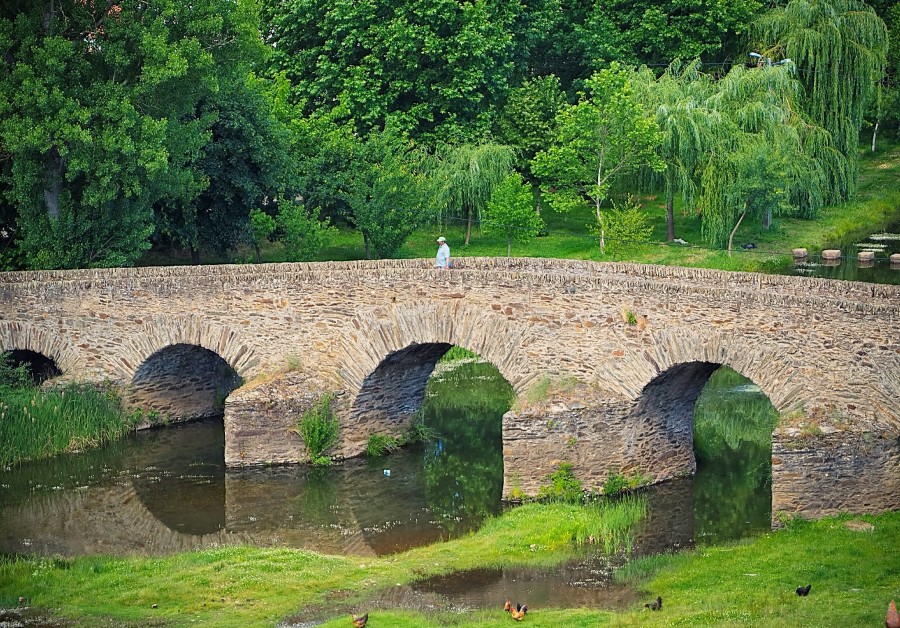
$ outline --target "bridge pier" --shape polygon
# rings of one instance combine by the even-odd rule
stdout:
[[[782,517],[800,514],[807,518],[817,518],[845,513],[877,513],[900,508],[900,436],[874,432],[830,429],[826,427],[807,428],[780,427],[773,435],[772,472],[772,507],[773,525],[779,525]]]
[[[504,498],[536,495],[561,463],[568,463],[586,491],[600,493],[605,482],[612,476],[619,475],[640,484],[648,484],[693,474],[696,469],[693,447],[693,414],[695,402],[710,375],[719,365],[697,362],[674,368],[648,385],[637,400],[619,398],[608,392],[582,385],[568,392],[559,392],[522,410],[508,412],[503,416]]]

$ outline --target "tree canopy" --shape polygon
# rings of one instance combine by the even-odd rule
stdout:
[[[507,179],[515,172],[534,188],[535,214],[546,201],[552,208],[592,207],[602,243],[611,193],[649,191],[665,193],[669,240],[674,239],[674,208],[679,199],[687,212],[697,212],[706,241],[724,245],[741,216],[768,224],[779,214],[812,218],[823,205],[848,200],[855,188],[860,128],[892,132],[899,126],[896,35],[900,11],[897,0],[788,0],[769,4],[760,0],[598,0],[588,3],[565,0],[362,0],[315,3],[310,0],[141,0],[8,0],[0,6],[0,269],[101,267],[140,264],[149,249],[187,251],[194,261],[260,258],[267,243],[280,240],[285,257],[305,258],[328,238],[330,224],[361,232],[369,256],[396,256],[409,233],[424,221],[466,221],[466,242],[502,182],[507,200],[526,196]],[[758,187],[770,180],[773,195]]]

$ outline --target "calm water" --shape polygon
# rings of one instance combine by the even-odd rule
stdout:
[[[425,411],[425,423],[439,435],[431,444],[372,460],[356,460],[324,469],[294,467],[225,471],[224,436],[221,421],[209,421],[143,432],[108,448],[0,471],[0,552],[74,556],[86,554],[165,554],[190,549],[236,544],[306,548],[323,552],[369,556],[384,555],[468,533],[501,510],[502,468],[500,417],[509,406],[513,392],[491,364],[471,363],[437,373],[429,385]],[[770,529],[771,404],[753,385],[725,368],[716,373],[697,406],[698,475],[648,489],[648,518],[636,533],[635,555],[645,555],[702,542],[741,537]],[[609,575],[616,562],[596,555],[587,555],[555,570],[482,570],[435,579],[382,594],[381,605],[422,607],[437,598],[461,607],[492,606],[503,596],[514,595],[538,605],[598,604],[614,609],[633,603],[633,592],[611,583]]]
[[[842,253],[842,260],[822,260],[817,256],[812,256],[805,260],[795,262],[784,269],[784,273],[804,276],[900,285],[900,266],[889,264],[889,256],[893,253],[900,253],[900,225],[896,225],[885,232],[873,234],[861,242],[852,242],[830,247],[840,249]],[[876,257],[875,261],[864,264],[857,262],[859,251],[873,251]]]

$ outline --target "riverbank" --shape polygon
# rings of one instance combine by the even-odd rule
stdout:
[[[529,504],[488,522],[479,532],[458,539],[379,558],[325,556],[306,551],[229,548],[180,554],[162,559],[87,557],[71,560],[32,558],[0,559],[0,606],[15,606],[20,595],[31,605],[82,626],[183,626],[201,624],[223,627],[293,625],[314,620],[329,628],[349,626],[348,611],[369,612],[369,627],[494,626],[506,620],[499,599],[496,608],[476,611],[440,610],[428,614],[366,608],[366,600],[381,590],[438,574],[481,567],[556,565],[577,551],[573,539],[599,523],[589,509],[561,504]],[[628,612],[614,613],[595,608],[563,609],[531,607],[526,618],[528,625],[554,627],[687,625],[692,626],[851,626],[880,625],[890,598],[900,599],[900,573],[897,553],[900,542],[900,512],[881,515],[791,523],[785,529],[746,541],[632,561],[616,576],[641,591],[641,602],[663,597],[663,611],[651,612],[640,603]],[[809,597],[797,597],[795,587],[812,583]]]

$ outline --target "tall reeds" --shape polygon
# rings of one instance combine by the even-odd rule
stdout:
[[[119,399],[112,391],[102,391],[90,386],[74,384],[62,389],[46,390],[33,386],[15,387],[0,384],[0,466],[8,466],[31,460],[47,458],[62,453],[96,447],[117,439],[133,429],[137,418],[123,412]]]

